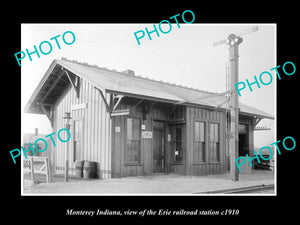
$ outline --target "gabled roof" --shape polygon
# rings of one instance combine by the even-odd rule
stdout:
[[[32,113],[43,113],[38,105],[38,103],[49,90],[52,86],[52,91],[57,94],[48,99],[43,99],[48,105],[53,104],[62,92],[62,91],[69,82],[67,78],[61,77],[62,82],[58,82],[55,86],[53,84],[62,73],[62,67],[63,68],[75,75],[90,82],[96,87],[110,93],[122,94],[128,96],[172,103],[177,103],[185,105],[198,105],[215,108],[216,107],[224,108],[225,104],[222,105],[226,100],[224,95],[217,95],[219,94],[186,87],[160,81],[153,80],[143,77],[124,73],[99,67],[95,65],[90,65],[86,63],[81,63],[64,59],[57,59],[52,62],[49,68],[36,89],[25,107],[25,112]],[[269,118],[274,119],[273,116],[262,111],[242,103],[240,103],[240,113],[247,115],[256,116],[259,118]]]

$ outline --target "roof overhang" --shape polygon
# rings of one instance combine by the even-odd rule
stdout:
[[[266,115],[266,114],[264,115],[251,113],[243,112],[239,112],[240,115],[248,116],[257,118],[258,119],[270,119],[274,120],[275,118],[274,116],[270,115]]]
[[[65,69],[54,60],[48,69],[35,90],[27,103],[24,108],[24,113],[42,114],[46,114],[57,101],[63,94],[66,90],[72,86],[72,82],[71,81],[75,82],[75,75],[70,72],[67,74]]]
[[[87,80],[97,88],[108,93],[119,94],[130,97],[139,98],[154,101],[173,104],[177,104],[196,107],[204,107],[213,110],[225,110],[225,107],[219,107],[226,97],[216,94],[199,92],[199,91],[176,86],[157,81],[155,81],[138,77],[125,75],[121,73],[76,62],[72,62],[67,60],[54,60],[51,64],[27,103],[25,106],[24,111],[26,113],[45,114],[61,97],[76,81],[77,77]],[[275,117],[255,108],[242,103],[240,103],[240,114],[242,115],[260,118],[274,119]],[[202,94],[201,100],[197,99],[196,101],[187,101],[186,98],[190,98],[192,99]]]

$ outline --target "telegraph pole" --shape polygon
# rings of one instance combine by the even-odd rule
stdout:
[[[235,159],[239,157],[239,129],[238,131],[239,123],[239,101],[237,93],[235,90],[235,84],[239,82],[238,77],[238,46],[242,41],[243,39],[233,34],[230,34],[225,42],[229,45],[229,50],[230,72],[230,87],[231,97],[229,101],[230,113],[230,138],[229,142],[230,164],[230,176],[233,181],[239,181],[239,173],[238,169],[235,164]]]
[[[235,164],[235,159],[239,157],[239,101],[237,93],[235,90],[235,84],[239,82],[238,75],[238,50],[239,44],[241,44],[243,40],[240,36],[259,30],[258,29],[257,25],[237,35],[233,34],[230,34],[227,39],[216,42],[213,45],[214,47],[223,44],[229,45],[229,56],[230,66],[229,70],[230,78],[230,96],[229,100],[230,116],[230,138],[229,142],[230,164],[230,176],[233,181],[239,181],[239,172],[237,167]]]

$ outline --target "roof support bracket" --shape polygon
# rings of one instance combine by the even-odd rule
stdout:
[[[118,98],[117,102],[113,105],[113,107],[112,111],[115,111],[118,106],[122,100],[124,96],[120,95]],[[114,98],[115,100],[115,97]],[[113,100],[113,102],[114,102],[114,101]]]
[[[66,72],[68,71],[64,69],[65,72],[70,82],[75,90],[76,94],[76,97],[79,98],[79,91],[80,83],[79,85],[79,80],[77,77],[77,82],[76,83],[78,84],[75,84],[73,80],[71,78],[68,72]]]
[[[153,102],[149,105],[144,104],[143,107],[143,120],[146,120],[147,119],[147,115],[148,115],[150,111],[153,107],[156,102]],[[138,103],[140,103],[139,101]]]
[[[262,119],[261,118],[257,118],[254,123],[253,126],[254,128]]]
[[[105,104],[107,112],[110,114],[111,113],[111,109],[102,91],[103,90],[98,89],[100,88],[95,87],[95,89],[99,91],[100,95],[102,98]]]
[[[145,100],[142,99],[138,101],[135,105],[130,108],[130,111],[137,107],[137,106]]]
[[[176,105],[175,103],[169,111],[169,117],[173,117],[172,116],[175,111],[177,107],[177,103]]]
[[[49,120],[51,124],[51,127],[53,127],[53,120],[54,122],[53,117],[54,119],[53,114],[53,109],[52,105],[40,103],[37,104],[41,107],[41,109],[45,115],[46,115]],[[47,110],[45,106],[51,107],[50,108],[50,110]]]

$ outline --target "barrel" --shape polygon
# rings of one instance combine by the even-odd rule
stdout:
[[[78,159],[75,163],[75,167],[76,177],[82,178],[83,176],[83,169],[84,161],[80,161]]]
[[[94,162],[86,160],[84,161],[83,172],[83,177],[86,178],[96,178],[97,176],[97,162]]]

